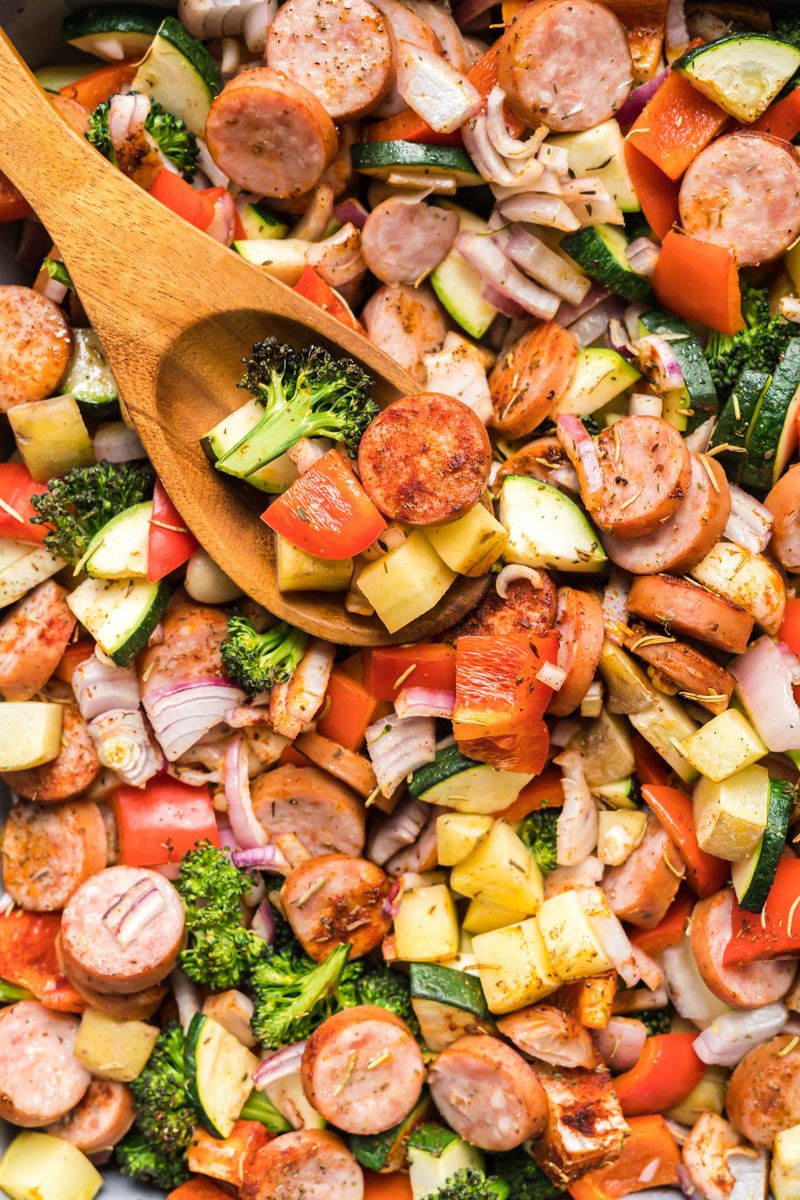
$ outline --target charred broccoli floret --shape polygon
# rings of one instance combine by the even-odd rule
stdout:
[[[494,1155],[492,1159],[492,1171],[509,1185],[509,1200],[559,1200],[567,1195],[565,1190],[548,1178],[523,1146],[505,1153]]]
[[[536,863],[543,872],[553,871],[557,865],[557,823],[560,809],[542,809],[531,813],[525,818],[519,829],[519,836],[529,850]]]
[[[167,1189],[175,1188],[189,1176],[185,1155],[193,1134],[195,1118],[186,1087],[184,1060],[185,1037],[179,1024],[174,1023],[164,1027],[142,1072],[130,1085],[136,1109],[135,1130],[116,1146],[116,1158],[121,1171],[139,1180]]]
[[[188,128],[183,120],[151,99],[149,112],[144,125],[145,130],[153,139],[162,155],[174,165],[184,178],[191,181],[197,169],[199,150],[196,137]],[[86,139],[108,159],[114,163],[115,157],[109,129],[110,100],[105,100],[89,114]]]
[[[742,370],[746,368],[772,373],[797,328],[780,316],[770,314],[767,289],[743,287],[742,313],[746,328],[731,336],[711,330],[704,350],[714,382],[721,399],[727,398]]]
[[[250,695],[269,691],[273,686],[290,680],[302,657],[308,642],[307,635],[285,622],[281,622],[262,633],[258,633],[246,616],[232,615],[228,623],[228,633],[221,646],[222,661],[227,675]]]
[[[511,1196],[509,1186],[505,1180],[489,1177],[482,1170],[475,1168],[467,1168],[455,1172],[440,1189],[423,1198],[423,1200],[505,1200]],[[519,1200],[514,1194],[513,1200]]]
[[[140,1133],[132,1132],[116,1145],[115,1152],[117,1165],[122,1173],[144,1183],[169,1191],[179,1186],[189,1178],[185,1155],[181,1153],[162,1150],[152,1147]]]

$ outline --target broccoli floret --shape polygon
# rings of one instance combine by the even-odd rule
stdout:
[[[144,1183],[150,1184],[165,1191],[170,1191],[185,1182],[190,1177],[185,1156],[181,1153],[171,1152],[153,1148],[141,1134],[134,1132],[129,1134],[115,1146],[115,1154],[117,1165],[122,1173]]]
[[[800,16],[787,14],[777,18],[772,27],[772,34],[778,39],[792,44],[800,50]]]
[[[282,454],[303,437],[326,437],[343,443],[354,458],[362,435],[378,410],[368,393],[371,380],[358,363],[348,358],[336,359],[325,349],[315,344],[298,351],[271,338],[255,344],[245,374],[237,386],[250,390],[265,410],[262,418],[246,438],[215,464],[224,472],[239,477],[245,477]]]
[[[264,957],[255,963],[251,971],[250,980],[255,1009],[251,1024],[254,1034],[265,1047],[274,1048],[306,1039],[328,1017],[341,1008],[350,1006],[337,1002],[337,993],[351,950],[350,944],[339,945],[320,964],[311,960],[297,943],[282,946],[270,945]]]
[[[308,642],[307,635],[284,621],[259,634],[245,616],[234,615],[229,618],[227,635],[221,646],[222,661],[227,675],[251,696],[271,690],[273,686],[290,680],[302,657]]]
[[[519,836],[529,850],[536,863],[543,872],[549,872],[555,869],[557,862],[557,822],[560,810],[556,809],[542,809],[533,812],[526,817],[519,829]]]
[[[494,1155],[492,1159],[492,1170],[509,1185],[509,1200],[559,1200],[567,1195],[565,1190],[548,1178],[535,1161],[522,1146],[509,1152]]]
[[[266,952],[266,942],[242,925],[241,899],[250,889],[251,883],[246,874],[235,867],[224,852],[204,841],[183,857],[176,886],[184,904],[188,943],[180,956],[180,966],[190,979],[214,991],[236,987],[251,968]]]
[[[183,120],[151,99],[149,112],[144,125],[145,130],[154,140],[162,155],[171,162],[185,179],[192,180],[197,168],[199,151],[196,137],[187,127]],[[89,115],[86,139],[111,162],[116,161],[109,131],[109,119],[110,101],[106,100],[98,105]]]
[[[289,1132],[292,1128],[291,1124],[282,1115],[263,1092],[253,1090],[244,1105],[239,1115],[239,1120],[251,1120],[258,1121],[274,1134]]]
[[[186,1087],[184,1060],[185,1037],[179,1024],[171,1023],[162,1029],[143,1071],[131,1084],[136,1110],[135,1125],[157,1155],[178,1156],[184,1153],[189,1146],[196,1121]]]
[[[660,1034],[669,1033],[671,1029],[672,1010],[668,1007],[645,1010],[631,1014],[636,1018],[643,1022],[647,1028],[649,1036]]]
[[[399,1017],[408,1025],[415,1037],[419,1037],[420,1029],[411,1001],[409,977],[387,967],[362,961],[348,965],[343,978],[344,989],[340,987],[338,998],[342,1008],[357,1005],[373,1005],[385,1008]],[[347,991],[352,982],[352,991]]]
[[[716,388],[721,398],[727,398],[742,370],[746,368],[768,372],[773,371],[795,330],[793,324],[770,314],[767,290],[744,286],[743,290],[742,311],[745,328],[733,336],[711,331],[705,349],[705,353]]]
[[[508,1197],[518,1200],[515,1194],[510,1193],[506,1181],[487,1176],[484,1171],[474,1168],[467,1168],[455,1172],[440,1189],[423,1198],[423,1200],[504,1200]]]
[[[86,467],[76,468],[48,482],[48,491],[30,497],[36,514],[31,523],[52,526],[45,538],[45,547],[55,556],[63,558],[75,566],[80,565],[92,538],[113,517],[150,497],[153,491],[154,473],[149,463],[112,463],[104,461]]]

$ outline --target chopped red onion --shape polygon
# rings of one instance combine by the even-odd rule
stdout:
[[[568,327],[572,325],[587,313],[605,301],[612,298],[611,293],[600,284],[593,282],[581,303],[576,305],[564,301],[558,310],[557,322],[564,327]]]
[[[505,115],[505,95],[500,85],[495,85],[489,94],[486,105],[486,127],[488,135],[497,152],[505,158],[526,159],[538,154],[548,130],[543,125],[524,141],[509,134]]]
[[[324,183],[317,186],[312,196],[311,201],[291,232],[291,237],[310,242],[316,242],[323,237],[333,215],[334,201],[333,188],[331,184]]]
[[[267,846],[267,833],[255,815],[250,793],[247,744],[243,735],[236,735],[228,745],[225,755],[224,772],[224,785],[230,825],[239,846],[245,851]]]
[[[472,345],[458,334],[451,331],[447,335],[440,351],[424,355],[424,360],[427,390],[434,392],[442,392],[459,400],[473,410],[483,424],[487,424],[494,414],[485,366]]]
[[[657,391],[671,391],[684,386],[684,378],[679,360],[667,339],[661,335],[653,334],[640,338],[631,344],[631,348],[642,370]]]
[[[299,1070],[307,1042],[303,1041],[281,1049],[269,1055],[260,1063],[255,1072],[253,1080],[253,1084],[256,1090],[264,1090],[268,1085],[295,1073]]]
[[[388,895],[382,905],[382,915],[388,919],[393,920],[399,911],[400,903],[399,899],[400,887],[400,881],[396,880],[393,884]]]
[[[234,849],[231,854],[231,859],[234,865],[241,869],[257,868],[262,870],[273,871],[284,874],[288,873],[290,868],[285,856],[277,845],[271,844],[248,849]]]
[[[338,204],[334,211],[334,217],[341,225],[352,224],[358,229],[362,229],[369,213],[357,198],[349,197]]]
[[[158,888],[149,877],[138,881],[126,892],[118,897],[103,915],[102,920],[124,950],[166,909],[166,901]]]
[[[366,731],[366,744],[381,792],[386,797],[390,797],[408,774],[435,759],[435,726],[433,717],[413,717],[402,719],[394,713],[373,723]]]
[[[779,1034],[787,1023],[789,1012],[783,1003],[773,1003],[756,1010],[726,1013],[717,1018],[700,1033],[693,1043],[693,1050],[704,1063],[733,1067],[753,1048]]]
[[[559,299],[524,276],[507,258],[500,246],[490,237],[463,231],[457,235],[455,245],[459,253],[476,269],[483,279],[531,314],[544,320],[552,319],[559,307]]]
[[[216,817],[217,826],[221,849],[232,851],[240,849],[232,830],[226,814],[222,813],[218,813]]]
[[[140,693],[138,675],[133,667],[122,668],[106,659],[101,660],[95,652],[76,666],[72,674],[71,683],[77,705],[83,718],[88,722],[110,710],[137,710],[140,702]]]
[[[455,701],[455,693],[450,691],[433,689],[425,687],[408,687],[402,689],[395,700],[395,711],[400,718],[419,717],[433,717],[447,719],[452,717]]]
[[[87,729],[94,743],[98,759],[102,765],[114,771],[124,783],[134,787],[143,787],[148,781],[165,768],[166,762],[160,748],[153,746],[141,713],[138,708],[134,710],[113,710],[105,712],[88,722]]]
[[[580,730],[580,721],[576,718],[565,718],[555,722],[551,729],[550,738],[551,744],[559,748],[565,748]]]
[[[643,1022],[634,1018],[612,1016],[606,1028],[592,1031],[592,1038],[596,1048],[608,1067],[617,1073],[629,1070],[635,1065],[640,1056],[648,1035],[647,1028]]]
[[[579,418],[568,413],[558,416],[556,425],[558,438],[576,470],[582,472],[585,494],[591,496],[601,491],[603,486],[602,477],[597,445]]]
[[[560,318],[559,323],[565,325],[573,335],[578,343],[579,348],[583,349],[590,345],[607,332],[610,321],[621,314],[622,304],[618,298],[611,297],[593,306],[582,316],[570,324]]]
[[[410,795],[402,798],[392,814],[378,813],[368,835],[366,849],[367,857],[381,867],[397,852],[407,846],[413,844],[422,830],[430,814],[430,806]]]
[[[671,63],[687,49],[690,40],[690,36],[686,19],[685,8],[685,0],[668,0],[665,22],[665,45],[667,61]]]
[[[661,248],[651,239],[647,237],[639,237],[627,245],[625,253],[631,270],[638,274],[652,279]]]
[[[604,590],[602,602],[604,627],[606,636],[616,644],[621,645],[625,635],[624,630],[628,620],[627,602],[631,584],[631,576],[615,567]]]
[[[329,237],[311,244],[306,254],[306,260],[331,287],[342,288],[349,284],[358,283],[367,270],[366,263],[362,255],[360,231],[352,223],[348,223]]]
[[[576,894],[595,934],[607,956],[627,987],[634,987],[640,982],[641,976],[636,964],[631,943],[621,923],[611,910],[605,895],[599,887],[576,889]],[[566,796],[572,782],[565,779],[562,784]],[[596,813],[596,807],[592,798],[592,805]]]
[[[618,204],[601,180],[595,177],[580,177],[564,181],[561,185],[561,191],[572,213],[579,221],[582,227],[591,227],[600,224],[624,225],[624,217]]]
[[[269,945],[274,939],[277,928],[277,921],[274,909],[266,898],[258,907],[253,917],[250,929]]]
[[[751,645],[747,651],[730,663],[728,668],[737,680],[736,692],[758,733],[770,751],[800,750],[800,710],[793,696],[793,682],[797,669],[797,661],[785,647],[784,652],[765,634]]]
[[[213,158],[204,140],[197,138],[199,168],[211,186],[227,188],[230,182],[229,177],[222,171]]]
[[[760,553],[766,549],[772,536],[773,516],[769,509],[748,493],[734,484],[730,484],[731,508],[730,515],[722,536],[755,553]]]
[[[663,968],[640,947],[632,943],[633,957],[644,984],[652,991],[659,989],[664,984],[665,976]]]
[[[504,315],[514,320],[524,320],[527,316],[527,312],[522,306],[508,297],[500,290],[489,283],[483,282],[481,288],[481,295],[486,301]]]
[[[237,215],[233,199],[229,192],[224,191],[213,200],[213,214],[210,224],[204,229],[207,234],[225,246],[230,246],[233,242],[237,219]]]
[[[192,747],[211,730],[224,722],[226,711],[244,701],[245,693],[223,676],[179,682],[170,687],[148,692],[144,698],[143,703],[157,739],[169,761],[174,761]]]
[[[99,462],[104,461],[119,463],[142,459],[148,457],[136,432],[121,421],[104,423],[97,430],[93,439],[94,458]]]
[[[667,70],[661,72],[652,79],[633,89],[628,98],[617,113],[617,120],[621,128],[625,130],[633,124],[648,102],[660,87],[669,73]]]
[[[580,220],[570,209],[563,199],[557,196],[537,194],[529,191],[500,200],[498,207],[504,218],[511,221],[535,224],[560,230],[566,232],[573,232],[580,228]]]
[[[554,251],[520,224],[514,224],[511,229],[511,236],[505,247],[505,252],[509,259],[537,282],[546,287],[570,303],[580,304],[590,290],[591,282],[575,265]]]
[[[628,337],[629,342],[635,341],[640,335],[640,319],[644,312],[648,309],[647,305],[640,303],[631,303],[626,306],[623,315],[623,320]]]

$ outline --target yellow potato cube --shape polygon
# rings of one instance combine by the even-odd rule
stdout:
[[[478,503],[466,514],[454,522],[426,527],[424,533],[443,561],[453,570],[460,574],[468,576],[479,576],[485,574],[501,555],[508,540],[508,533],[505,528],[483,504]]]
[[[681,744],[687,760],[699,773],[716,782],[720,782],[736,772],[756,762],[768,753],[767,747],[742,713],[735,709],[729,709],[714,717],[684,740]]]
[[[0,770],[7,771],[28,769],[50,761],[57,756],[61,748],[63,707],[59,704],[33,701],[7,702],[0,705]]]
[[[599,824],[597,850],[597,858],[606,865],[622,865],[643,839],[646,826],[646,813],[641,810],[619,809],[621,810],[607,810],[599,812]]]
[[[775,1134],[770,1180],[770,1187],[775,1200],[796,1200],[800,1195],[800,1125],[795,1125],[787,1129],[781,1130]]]
[[[91,465],[95,462],[93,444],[76,400],[72,395],[62,395],[39,401],[17,405],[8,411],[8,417],[19,451],[34,481],[41,482],[62,475],[71,469]]]
[[[538,915],[539,925],[553,971],[564,983],[595,975],[608,970],[613,966],[593,928],[579,896],[574,890],[551,897],[544,901]]]
[[[451,873],[451,888],[463,895],[479,899],[531,916],[537,912],[543,900],[543,883],[541,871],[524,844],[508,823],[499,820],[494,822],[488,834],[466,859],[456,865]]]
[[[488,816],[472,815],[455,812],[443,814],[437,818],[436,826],[438,862],[440,866],[452,866],[460,862],[470,854],[488,833],[493,823],[492,818]]]
[[[394,922],[395,951],[398,959],[408,961],[435,961],[451,958],[457,954],[459,946],[459,923],[454,901],[445,884],[432,885],[403,892]]]
[[[490,932],[521,921],[525,919],[525,914],[520,912],[514,912],[479,899],[472,899],[469,904],[461,928],[472,935]]]
[[[510,1012],[534,1003],[556,990],[560,982],[552,970],[537,919],[532,917],[518,923],[473,937],[473,949],[477,957],[479,974],[490,1011],[497,1014]]]
[[[358,586],[390,633],[395,632],[435,606],[456,578],[456,573],[447,566],[421,531],[415,529],[401,546],[366,566],[359,576]]]
[[[9,1145],[0,1161],[0,1190],[12,1200],[93,1200],[103,1183],[103,1178],[84,1154],[66,1140],[37,1132],[25,1132],[18,1135]]]
[[[701,848],[709,853],[732,862],[747,858],[754,850],[766,827],[769,802],[770,784],[768,771],[764,767],[751,765],[719,782],[706,778],[701,779],[695,787],[693,795],[693,804],[696,835]]]
[[[139,1020],[120,1019],[88,1008],[83,1013],[74,1048],[74,1056],[85,1065],[95,1077],[122,1082],[130,1082],[141,1073],[153,1049],[159,1033],[159,1028]]]
[[[342,591],[348,588],[353,570],[353,558],[339,560],[325,559],[314,556],[295,546],[281,535],[276,535],[276,564],[279,590],[283,593],[300,590],[310,590],[328,592]]]

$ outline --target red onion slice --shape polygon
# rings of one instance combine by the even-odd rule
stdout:
[[[797,669],[797,662],[788,650],[783,651],[766,634],[752,644],[746,652],[729,664],[729,670],[737,680],[736,692],[755,727],[768,749],[774,752],[800,749],[800,710],[793,696],[793,678]]]
[[[648,278],[652,278],[655,270],[660,251],[660,247],[651,239],[647,237],[640,237],[629,243],[625,252],[629,265],[634,272]]]
[[[392,714],[373,723],[366,731],[366,744],[381,792],[386,797],[390,797],[408,774],[435,759],[435,726],[433,717],[412,717],[403,719],[396,715]]]
[[[180,969],[176,968],[170,973],[169,979],[178,1012],[179,1021],[185,1033],[195,1015],[202,1010],[202,997],[199,989]]]
[[[275,913],[269,901],[265,899],[258,907],[253,917],[251,929],[269,945],[274,939],[277,928],[277,922]]]
[[[142,701],[157,739],[169,761],[175,761],[214,728],[224,722],[226,711],[244,702],[245,693],[224,677],[214,677],[181,682],[172,687],[146,692]]]
[[[83,718],[88,722],[112,710],[138,710],[140,701],[139,681],[135,669],[119,667],[108,660],[99,658],[96,652],[76,665],[72,674],[71,683],[76,702]]]
[[[602,491],[602,475],[596,443],[578,417],[568,414],[557,417],[557,435],[566,453],[575,467],[584,485],[583,490],[586,495],[591,496]]]
[[[235,866],[241,869],[247,869],[254,868],[277,872],[283,874],[288,874],[290,867],[284,854],[277,845],[267,845],[248,849],[235,848],[231,854],[231,859]]]
[[[622,303],[619,299],[611,297],[594,306],[575,321],[566,326],[573,335],[581,349],[588,347],[602,336],[606,334],[611,320],[620,316],[622,311]],[[565,324],[562,319],[558,323]]]
[[[595,1047],[607,1065],[615,1072],[623,1072],[631,1069],[638,1061],[647,1038],[647,1028],[643,1022],[634,1018],[620,1017],[612,1017],[605,1029],[591,1031]]]
[[[661,392],[674,390],[684,386],[684,378],[679,360],[666,338],[657,333],[640,338],[631,344],[631,348],[642,370],[656,390]]]
[[[462,231],[457,237],[455,245],[458,251],[478,272],[483,280],[491,285],[530,314],[544,320],[551,320],[559,306],[559,298],[541,288],[511,264],[501,248],[492,238]]]
[[[256,1090],[264,1090],[268,1085],[298,1072],[307,1042],[303,1041],[281,1049],[265,1058],[259,1065],[254,1074],[253,1083]]]
[[[368,214],[367,210],[359,200],[351,197],[340,202],[334,210],[334,218],[343,225],[350,223],[360,230],[365,224]]]
[[[660,87],[670,72],[665,70],[650,80],[633,89],[628,98],[617,113],[617,120],[621,128],[625,130],[633,124],[648,102]]]
[[[514,320],[525,320],[528,316],[527,312],[523,307],[500,290],[489,283],[483,282],[481,288],[481,294],[484,300],[504,315]]]
[[[593,282],[581,303],[577,305],[567,302],[563,302],[558,311],[557,322],[564,327],[569,327],[591,310],[612,297],[610,293],[602,285]]]
[[[114,463],[122,463],[146,458],[147,455],[136,432],[121,421],[105,423],[98,428],[93,439],[94,454],[97,461],[106,461]]]
[[[230,825],[239,847],[248,850],[266,846],[267,842],[267,834],[253,812],[249,781],[247,743],[243,735],[236,735],[229,744],[225,753],[224,776],[225,795],[228,806],[228,817]]]
[[[495,4],[497,0],[462,0],[453,10],[453,17],[460,28],[465,28],[473,24],[480,18],[488,14]]]
[[[417,717],[436,717],[446,719],[451,719],[455,703],[455,693],[450,691],[433,689],[424,687],[409,687],[401,690],[395,701],[395,711],[400,718]]]
[[[512,262],[541,285],[546,287],[568,302],[579,305],[591,289],[591,281],[573,264],[550,248],[521,225],[514,224],[511,229],[511,236],[505,247],[505,252]]]
[[[430,814],[430,806],[410,796],[405,796],[392,814],[378,813],[368,835],[366,850],[367,857],[378,865],[383,866],[395,853],[414,842],[422,830]]]
[[[557,824],[557,861],[559,866],[577,866],[592,855],[597,844],[598,830],[598,808],[586,782],[583,760],[580,754],[574,751],[567,751],[554,760],[563,769],[562,788],[565,799]]]
[[[102,920],[124,950],[166,909],[165,898],[149,877],[140,880],[116,899],[103,915]]]

